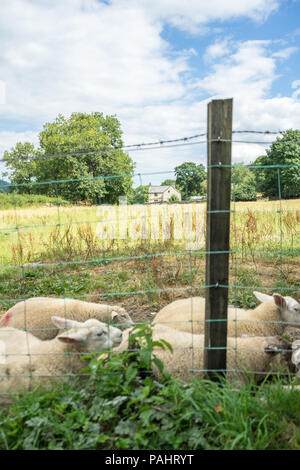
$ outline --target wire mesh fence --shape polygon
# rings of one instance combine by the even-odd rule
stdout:
[[[272,165],[211,165],[219,168],[223,166],[232,170],[248,168],[258,172],[276,172],[277,198],[273,200],[237,201],[235,189],[236,183],[232,183],[230,209],[211,211],[230,213],[228,261],[228,282],[212,284],[206,282],[207,255],[224,255],[224,250],[210,252],[207,248],[207,204],[205,200],[186,201],[184,192],[182,201],[153,204],[127,204],[123,197],[118,204],[103,204],[100,184],[97,204],[69,205],[61,201],[59,185],[67,185],[72,189],[88,178],[9,184],[13,208],[1,211],[0,241],[1,245],[0,276],[1,330],[0,357],[1,395],[17,391],[22,382],[29,388],[52,378],[74,377],[84,365],[78,358],[84,353],[115,347],[119,351],[126,345],[127,329],[120,347],[119,327],[127,327],[135,323],[152,325],[154,340],[164,339],[172,345],[174,351],[162,350],[156,353],[165,363],[166,369],[180,377],[187,378],[209,372],[204,363],[204,350],[226,350],[226,368],[212,371],[226,373],[229,378],[248,379],[250,374],[257,382],[268,373],[292,375],[296,372],[291,361],[293,340],[300,338],[300,306],[298,302],[300,287],[300,199],[283,199],[282,176],[286,170],[299,171],[300,164],[279,164]],[[157,149],[172,145],[197,145],[226,142],[233,145],[259,143],[255,140],[215,139],[195,140],[205,134],[127,146],[130,150]],[[17,195],[25,186],[35,188],[40,185],[51,187],[56,196],[54,205],[25,209],[18,207]],[[205,314],[205,300],[208,290],[222,289],[229,298],[228,316],[209,320]],[[208,322],[225,324],[228,334],[226,345],[218,347],[205,341],[205,326]],[[98,176],[91,178],[92,182],[108,180],[117,186],[120,179],[133,175]],[[110,326],[91,324],[82,329],[77,323],[96,317]],[[242,133],[272,135],[272,131],[232,131],[237,134]],[[136,175],[143,186],[154,172]],[[51,320],[52,315],[70,320],[68,324],[59,324],[59,320]],[[53,339],[64,325],[71,329],[60,334],[60,340]],[[33,158],[64,158],[63,153]],[[89,150],[71,153],[79,158]],[[169,171],[160,171],[159,175],[169,176]],[[187,173],[196,169],[186,168]]]

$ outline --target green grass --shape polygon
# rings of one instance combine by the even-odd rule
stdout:
[[[57,198],[41,195],[20,194],[12,193],[5,194],[0,192],[0,210],[5,209],[24,208],[28,207],[32,207],[45,206],[46,204],[53,205],[58,205],[56,204],[64,205],[68,205],[71,203],[59,197]]]
[[[12,406],[0,408],[0,449],[249,449],[300,449],[300,407],[299,392],[284,390],[280,380],[267,382],[261,387],[240,385],[238,388],[224,381],[221,385],[203,380],[187,384],[166,375],[159,381],[150,376],[140,376],[139,369],[126,355],[119,357],[111,356],[111,361],[106,363],[91,361],[90,368],[93,378],[87,382],[62,384],[51,389],[29,392],[16,400]],[[75,297],[93,301],[120,302],[137,322],[148,312],[159,309],[176,298],[192,294],[204,296],[204,289],[189,291],[190,286],[205,286],[205,255],[192,253],[180,256],[184,246],[171,240],[149,244],[148,240],[132,243],[122,240],[102,242],[95,234],[97,220],[96,207],[43,207],[9,208],[0,212],[0,247],[2,268],[0,272],[0,310],[6,310],[19,299],[38,296]],[[281,219],[276,207],[268,215],[259,212],[259,205],[238,206],[246,212],[232,216],[231,248],[240,250],[239,255],[231,255],[230,284],[241,287],[229,289],[229,302],[241,307],[253,308],[257,303],[252,291],[274,287],[284,295],[291,295],[299,300],[299,255],[292,253],[300,249],[299,215],[298,206],[293,204]],[[271,253],[260,254],[258,250],[281,250],[293,251],[287,256]],[[40,261],[44,265],[13,267],[19,265]]]
[[[149,370],[151,363],[150,354],[153,344],[148,331],[140,329],[137,334],[145,335],[148,348],[142,348],[136,354],[125,352],[120,355],[111,352],[109,359],[96,360],[92,356],[88,370],[90,377],[86,382],[61,384],[51,389],[30,391],[15,399],[13,405],[2,407],[0,414],[0,449],[21,450],[101,450],[105,449],[154,450],[247,450],[300,449],[300,407],[299,392],[284,389],[280,380],[265,383],[258,387],[251,384],[237,386],[224,381],[218,383],[205,380],[195,380],[190,383],[184,383],[164,372],[160,363],[162,376],[160,380],[142,371]],[[162,343],[160,347],[169,347]]]

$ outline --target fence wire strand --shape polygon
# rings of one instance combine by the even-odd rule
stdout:
[[[0,265],[0,270],[7,271],[20,270],[18,295],[4,297],[13,281],[0,281],[0,302],[4,307],[24,301],[24,329],[27,341],[27,350],[23,353],[29,360],[29,375],[22,375],[29,378],[31,383],[34,378],[31,361],[36,352],[30,350],[29,334],[34,330],[28,326],[27,300],[33,296],[28,288],[27,270],[46,270],[44,271],[59,269],[60,287],[60,298],[64,298],[64,310],[61,316],[67,320],[67,311],[66,300],[71,298],[75,300],[90,299],[107,302],[107,314],[111,300],[117,299],[126,305],[125,300],[133,298],[132,312],[138,316],[138,311],[141,305],[133,297],[140,296],[147,296],[147,319],[142,322],[152,324],[152,310],[154,305],[157,310],[162,296],[167,296],[168,300],[180,297],[191,301],[191,318],[185,322],[191,323],[192,340],[190,372],[195,373],[209,372],[198,365],[195,351],[205,349],[197,347],[194,341],[197,323],[197,312],[192,300],[196,294],[202,294],[208,289],[216,287],[227,289],[233,294],[234,319],[203,320],[205,321],[234,322],[236,334],[234,347],[227,346],[223,349],[235,351],[234,368],[225,370],[237,374],[243,372],[239,365],[238,353],[242,348],[238,347],[238,323],[249,322],[271,325],[279,324],[282,337],[286,326],[292,324],[281,317],[280,321],[266,320],[244,320],[238,317],[239,292],[255,290],[278,293],[299,293],[299,283],[287,285],[284,273],[284,256],[293,257],[300,256],[300,246],[297,245],[298,239],[294,240],[295,245],[288,250],[284,244],[283,213],[293,214],[297,218],[300,208],[290,209],[283,207],[281,172],[289,168],[300,168],[298,164],[244,165],[208,165],[205,169],[221,167],[277,170],[278,209],[266,211],[252,209],[253,214],[275,213],[279,215],[279,242],[271,249],[239,248],[239,240],[238,217],[246,211],[237,207],[238,203],[234,194],[230,211],[233,217],[232,249],[227,252],[232,258],[232,281],[227,284],[207,285],[198,282],[193,271],[193,262],[202,260],[205,255],[223,253],[225,251],[211,252],[201,249],[175,249],[176,240],[171,240],[173,249],[163,247],[163,251],[157,253],[151,250],[155,248],[148,237],[139,247],[144,254],[128,254],[129,248],[123,247],[123,254],[119,254],[120,246],[113,255],[107,248],[104,237],[100,242],[101,257],[86,259],[64,259],[61,242],[64,237],[63,227],[80,226],[84,224],[98,224],[100,219],[63,222],[64,215],[59,200],[59,185],[63,183],[78,183],[88,181],[105,181],[128,177],[138,177],[141,187],[145,176],[169,174],[174,171],[163,171],[147,173],[108,175],[100,175],[89,178],[56,180],[25,183],[9,183],[8,187],[17,190],[27,187],[33,187],[41,185],[52,185],[55,189],[57,214],[57,224],[51,223],[23,225],[18,218],[18,207],[14,190],[12,194],[15,222],[14,226],[0,228],[0,232],[17,231],[17,250],[20,256],[20,263],[11,264],[7,262]],[[159,140],[151,142],[127,145],[121,147],[78,150],[73,152],[49,155],[37,155],[27,160],[54,158],[63,158],[69,156],[81,157],[85,155],[103,152],[110,152],[151,150],[221,142],[237,144],[248,144],[269,145],[275,142],[252,140],[218,139],[210,140],[195,140],[208,135],[206,132],[187,137]],[[279,260],[277,264],[280,274],[279,286],[273,284],[263,285],[256,283],[243,284],[239,282],[239,271],[243,258],[249,255],[250,260],[257,256],[270,256]],[[26,260],[22,240],[22,232],[26,230],[48,229],[57,227],[56,250],[55,260]],[[81,267],[88,269],[103,267],[104,287],[96,291],[82,294],[72,291],[72,296],[66,289],[69,270],[77,271]],[[140,288],[124,290],[125,280],[119,290],[114,289],[115,285],[111,285],[109,265],[114,262],[113,273],[120,271],[119,262],[146,263],[144,271],[140,270],[145,284],[140,284]],[[232,134],[275,135],[283,134],[287,131],[234,130]],[[179,285],[167,286],[167,279],[172,257],[177,259],[175,280]],[[68,373],[58,375],[71,378],[76,376],[71,369],[71,356],[83,353],[68,352]],[[154,276],[164,276],[165,282],[161,287],[156,287]],[[104,204],[99,190],[97,203],[101,208]],[[259,375],[266,375],[266,371],[253,370],[248,372]],[[282,143],[300,145],[300,141],[286,141]],[[148,224],[152,215],[143,216],[143,220]],[[106,223],[115,221],[114,217],[104,219]],[[296,225],[295,237],[299,236],[299,226]],[[256,262],[251,262],[256,273],[257,269]],[[130,276],[128,280],[130,285],[135,276]],[[291,351],[281,348],[280,354]],[[191,173],[196,168],[184,169]],[[49,272],[49,280],[51,286],[51,272]],[[166,263],[159,267],[159,261]],[[112,321],[110,325],[119,326]],[[251,352],[256,350],[243,348]],[[5,157],[1,161],[8,161]],[[213,213],[222,211],[209,211]],[[0,377],[6,376],[0,373]],[[180,284],[184,282],[189,285]]]

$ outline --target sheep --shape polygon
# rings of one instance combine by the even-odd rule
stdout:
[[[283,297],[279,294],[267,295],[255,291],[254,294],[262,303],[253,310],[246,310],[229,306],[228,313],[227,334],[231,337],[239,336],[243,334],[254,336],[264,336],[281,335],[284,327],[287,323],[292,326],[300,328],[300,305],[297,301],[290,297]],[[203,334],[205,327],[205,299],[200,297],[194,297],[187,299],[181,299],[173,302],[162,309],[158,312],[153,320],[153,323],[163,323],[173,328],[197,334]]]
[[[94,318],[107,323],[118,324],[126,328],[133,326],[135,324],[123,307],[87,302],[79,300],[66,298],[56,298],[38,297],[36,298],[30,298],[24,301],[19,302],[9,309],[1,320],[0,327],[8,326],[29,331],[40,339],[45,340],[53,339],[58,333],[58,329],[56,329],[51,321],[51,315],[60,316],[79,321],[83,321],[90,318]]]
[[[38,385],[46,386],[50,384],[67,378],[83,369],[88,364],[88,359],[82,360],[81,355],[94,351],[99,352],[105,349],[109,349],[120,344],[122,339],[122,331],[118,328],[106,324],[94,319],[89,319],[84,322],[80,322],[55,316],[51,319],[57,329],[67,329],[54,339],[42,341],[30,333],[10,327],[4,327],[0,329],[0,395],[12,392],[22,392]]]
[[[295,366],[297,371],[298,371],[297,374],[298,379],[300,379],[300,340],[294,340],[292,344],[292,351],[293,351],[291,360],[292,362]]]
[[[259,383],[269,372],[288,372],[292,369],[290,361],[291,353],[290,343],[278,336],[256,336],[254,337],[227,337],[227,378],[231,381],[239,381],[243,383],[249,382],[251,376],[255,383]],[[162,324],[152,324],[152,341],[166,340],[172,347],[173,351],[154,346],[153,351],[156,357],[164,363],[165,370],[172,373],[176,377],[189,381],[194,377],[203,377],[204,371],[204,335],[198,335],[187,332],[174,329]],[[128,349],[128,341],[133,329],[131,328],[123,332],[123,338],[121,344],[112,350],[118,354]],[[154,374],[160,376],[159,372],[154,369]]]

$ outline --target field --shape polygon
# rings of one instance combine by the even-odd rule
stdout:
[[[128,356],[113,358],[106,364],[92,360],[90,364],[91,382],[76,384],[69,383],[47,390],[28,392],[8,407],[0,408],[0,449],[130,449],[196,450],[235,449],[300,449],[299,392],[283,389],[287,379],[273,378],[257,387],[253,385],[237,387],[226,382],[222,386],[203,380],[186,384],[167,375],[160,383],[150,376],[140,377],[140,370],[149,370],[142,361],[146,358],[141,352],[134,363]],[[72,297],[124,306],[136,322],[151,322],[154,313],[174,299],[205,294],[205,203],[177,204],[159,206],[103,207],[54,205],[50,202],[45,206],[7,208],[0,211],[0,310],[4,311],[19,300],[35,296]],[[300,200],[236,203],[232,205],[229,299],[234,305],[252,308],[256,305],[253,289],[271,293],[277,291],[300,300]]]
[[[136,321],[152,320],[151,314],[173,299],[193,295],[204,295],[205,271],[205,203],[191,204],[117,206],[72,206],[56,205],[0,210],[0,281],[0,300],[2,311],[19,299],[35,296],[72,296],[94,301],[119,302],[128,309]],[[278,289],[299,299],[300,273],[300,199],[277,201],[239,202],[232,204],[231,230],[230,286],[240,286],[229,290],[230,300],[239,306],[255,306],[252,289]]]

